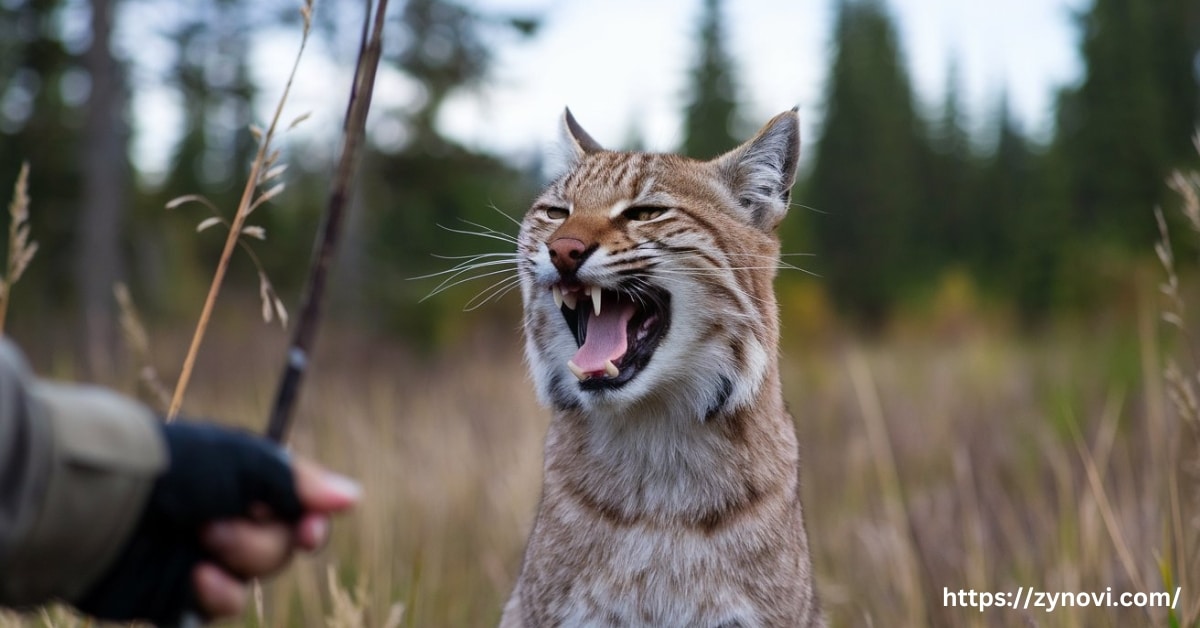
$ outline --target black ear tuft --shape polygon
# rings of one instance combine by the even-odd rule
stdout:
[[[754,138],[714,160],[726,177],[740,204],[752,224],[766,231],[772,231],[786,215],[792,187],[795,181],[800,152],[800,137],[798,107],[776,116],[763,127]]]
[[[565,108],[563,117],[564,131],[570,147],[570,152],[575,162],[586,155],[604,151],[603,147],[584,130],[575,119],[569,109]]]

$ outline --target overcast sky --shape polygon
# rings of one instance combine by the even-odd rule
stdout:
[[[558,119],[563,106],[570,106],[583,125],[602,143],[619,146],[635,130],[652,150],[670,150],[680,143],[680,111],[686,100],[687,72],[695,55],[701,0],[473,0],[482,10],[543,15],[543,27],[534,39],[500,38],[493,82],[484,89],[448,102],[441,121],[446,133],[468,145],[524,159],[553,145],[558,136]],[[897,22],[906,63],[923,107],[936,107],[942,100],[951,59],[957,64],[971,125],[980,125],[1005,89],[1024,129],[1042,138],[1051,126],[1054,91],[1078,80],[1081,70],[1071,13],[1088,7],[1091,0],[885,0]],[[834,0],[738,0],[725,2],[725,32],[737,68],[738,94],[746,121],[755,127],[777,112],[800,105],[806,140],[817,136],[826,68],[831,64],[830,33]],[[314,112],[310,129],[339,129],[349,71],[323,56],[318,45],[305,58],[290,110]],[[136,102],[139,133],[134,156],[146,167],[163,163],[177,119],[173,95],[166,88],[144,92]],[[296,47],[296,33],[283,32],[261,40],[255,52],[255,74],[263,82],[261,116],[268,116]],[[395,72],[381,75],[374,111],[404,103],[414,92]],[[380,140],[397,139],[400,129],[377,125],[372,130]],[[317,20],[323,11],[346,3],[318,0]],[[154,49],[138,45],[129,53]]]
[[[501,49],[496,85],[480,97],[462,98],[448,107],[444,120],[449,132],[477,146],[500,150],[534,150],[555,137],[557,114],[566,104],[599,141],[619,144],[636,127],[652,149],[667,150],[680,144],[680,110],[686,99],[687,71],[695,55],[701,0],[576,2],[547,2],[543,0],[479,0],[481,6],[506,10],[545,9],[544,31],[534,42]],[[1071,10],[1082,8],[1085,0],[886,0],[897,22],[906,60],[922,105],[940,106],[952,58],[959,67],[966,104],[975,124],[994,108],[1002,90],[1007,89],[1016,114],[1030,133],[1043,134],[1051,127],[1054,90],[1079,78],[1080,68]],[[725,3],[725,28],[738,73],[738,95],[744,106],[744,115],[755,127],[774,114],[798,104],[806,123],[805,136],[813,139],[819,121],[826,70],[831,64],[832,0],[739,0]]]

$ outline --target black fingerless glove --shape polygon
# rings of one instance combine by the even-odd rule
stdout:
[[[297,522],[304,510],[295,489],[294,478],[286,453],[271,441],[243,432],[201,423],[175,422],[161,426],[170,458],[167,470],[157,479],[135,532],[110,568],[75,605],[82,611],[98,618],[117,621],[148,620],[160,626],[177,621],[185,611],[196,609],[192,574],[195,566],[207,556],[200,542],[201,527],[212,521],[246,516],[252,504],[263,503],[280,521]]]

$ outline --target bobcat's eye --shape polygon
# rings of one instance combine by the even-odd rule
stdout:
[[[547,217],[553,220],[559,220],[567,218],[569,214],[568,210],[560,207],[550,207],[545,209],[545,213]]]
[[[639,207],[635,206],[625,210],[622,214],[627,219],[633,221],[648,221],[657,218],[663,214],[667,209],[659,207]]]

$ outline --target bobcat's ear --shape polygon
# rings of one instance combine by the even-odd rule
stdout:
[[[569,155],[569,159],[572,164],[576,163],[588,154],[600,152],[604,150],[577,122],[568,108],[565,108],[563,118],[563,131]]]
[[[773,231],[788,211],[791,189],[795,181],[800,152],[800,136],[798,107],[773,117],[751,140],[713,160],[733,190],[741,208],[746,210],[750,223],[766,231]]]

